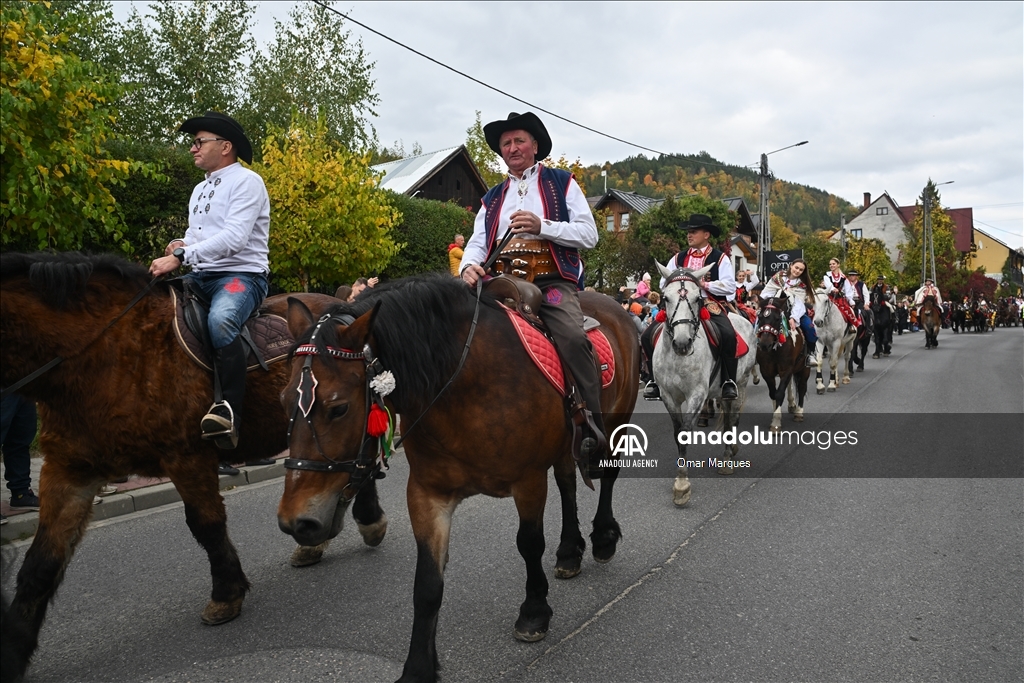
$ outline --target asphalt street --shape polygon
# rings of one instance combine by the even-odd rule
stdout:
[[[950,477],[919,476],[913,463],[887,477],[806,475],[814,448],[775,447],[739,449],[756,460],[755,471],[732,477],[695,473],[692,503],[681,510],[672,505],[671,478],[626,476],[616,484],[615,511],[625,535],[612,562],[601,565],[586,556],[581,576],[568,581],[551,580],[552,627],[545,640],[530,645],[515,641],[511,630],[524,594],[525,570],[515,547],[516,519],[513,501],[471,497],[456,512],[437,640],[444,681],[906,681],[1007,681],[1024,679],[1024,481],[1014,474],[1024,452],[999,452],[1020,445],[1024,428],[1024,332],[1020,328],[955,336],[944,330],[938,350],[926,351],[921,333],[896,337],[891,358],[867,361],[867,369],[835,393],[807,396],[807,413],[856,425],[865,434],[861,448],[829,452],[851,458],[895,457],[923,438],[917,427],[937,413],[952,430],[931,447],[951,462]],[[379,491],[391,525],[381,546],[367,549],[350,521],[318,566],[295,570],[287,562],[295,543],[277,529],[275,513],[283,485],[279,479],[226,492],[230,532],[253,587],[238,620],[208,628],[198,620],[210,589],[208,560],[185,527],[180,503],[94,523],[78,549],[46,621],[28,681],[387,681],[399,677],[411,630],[415,547],[405,506],[406,464],[397,458]],[[764,384],[751,387],[742,426],[768,428],[768,397]],[[552,568],[560,518],[554,483],[549,490],[546,567]],[[647,458],[676,459],[672,434],[653,436]],[[960,468],[992,459],[1011,463],[990,477],[963,476]],[[662,403],[639,401],[636,419],[665,423]],[[581,486],[579,497],[585,535],[596,506],[596,495]],[[720,447],[694,446],[687,455],[720,456]],[[28,542],[8,546],[16,568]],[[973,432],[995,422],[999,438]],[[13,591],[13,570],[4,574],[4,591]],[[871,430],[886,418],[884,438]]]

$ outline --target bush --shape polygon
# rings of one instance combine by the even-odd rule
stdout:
[[[381,274],[383,279],[394,279],[427,272],[449,272],[448,247],[456,234],[463,234],[468,241],[473,232],[474,214],[455,204],[409,197],[392,193],[393,204],[403,216],[396,230],[395,241],[407,244],[391,261]]]

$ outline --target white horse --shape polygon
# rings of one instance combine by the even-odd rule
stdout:
[[[815,289],[815,309],[814,324],[818,333],[819,341],[815,349],[816,379],[816,389],[818,394],[824,394],[826,389],[822,377],[822,350],[827,347],[829,352],[830,380],[827,390],[833,393],[837,388],[837,368],[842,357],[843,384],[850,384],[849,361],[856,337],[856,327],[846,322],[841,312],[823,288]]]
[[[672,419],[680,463],[686,460],[686,446],[680,443],[679,435],[684,432],[689,433],[706,399],[718,399],[722,407],[717,429],[726,431],[737,425],[746,395],[747,382],[755,365],[755,341],[753,327],[746,317],[733,313],[728,316],[734,327],[747,344],[748,352],[738,360],[736,381],[738,397],[734,400],[721,401],[720,368],[713,358],[709,341],[699,318],[704,303],[699,282],[712,266],[693,271],[686,269],[668,270],[659,263],[658,268],[667,281],[662,293],[666,301],[666,318],[664,332],[653,354],[654,374],[660,386],[662,399]],[[691,489],[687,467],[681,466],[673,486],[673,502],[680,507],[689,503]],[[727,444],[721,461],[716,462],[719,474],[733,474],[733,462],[738,451],[738,444]]]

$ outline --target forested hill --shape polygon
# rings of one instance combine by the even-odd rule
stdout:
[[[647,157],[641,155],[616,162],[586,167],[583,173],[584,184],[590,195],[600,194],[605,186],[601,171],[608,170],[608,188],[634,192],[651,197],[679,196],[699,193],[712,198],[743,197],[752,213],[757,213],[759,205],[759,176],[755,169],[722,163],[705,152],[696,155]],[[845,213],[849,221],[859,209],[841,198],[816,188],[776,179],[773,183],[770,197],[772,214],[780,217],[792,229],[801,234],[840,227],[840,214]]]

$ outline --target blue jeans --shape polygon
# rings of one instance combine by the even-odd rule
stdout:
[[[201,289],[211,300],[208,318],[208,326],[212,344],[215,349],[221,349],[232,343],[238,336],[244,323],[259,306],[266,296],[268,289],[267,276],[261,273],[238,273],[194,271],[185,276]]]
[[[7,486],[13,494],[26,493],[31,488],[30,459],[30,447],[36,435],[37,417],[35,403],[17,394],[10,394],[2,400],[0,407],[0,440],[2,444]]]
[[[813,349],[818,339],[813,322],[809,315],[805,314],[801,317],[800,326],[803,331],[805,337],[809,348]]]

